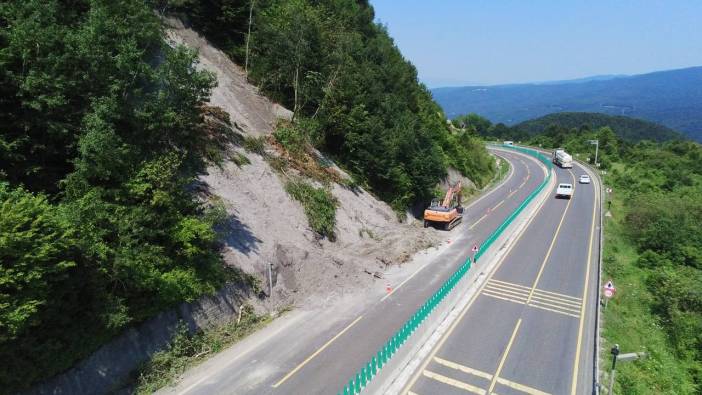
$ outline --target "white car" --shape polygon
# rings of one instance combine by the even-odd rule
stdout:
[[[590,184],[591,180],[589,176],[590,175],[581,175],[579,178],[579,183],[582,184]]]
[[[557,188],[556,193],[556,198],[561,198],[561,197],[569,199],[572,197],[573,191],[573,186],[572,184],[564,183],[560,183]]]

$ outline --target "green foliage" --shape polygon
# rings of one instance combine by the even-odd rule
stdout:
[[[335,215],[338,202],[331,192],[323,188],[317,188],[301,180],[287,182],[285,186],[286,190],[293,198],[301,203],[311,228],[320,235],[328,238],[333,241],[335,239],[334,230],[336,219]]]
[[[242,167],[251,163],[249,159],[243,154],[239,152],[234,152],[230,157],[230,158],[238,167]]]
[[[366,2],[336,1],[313,2],[308,0],[264,1],[254,3],[250,42],[249,77],[270,96],[293,110],[296,125],[282,128],[276,133],[277,139],[293,156],[308,142],[328,154],[356,178],[359,184],[370,187],[377,196],[388,202],[398,211],[403,211],[413,203],[430,199],[432,189],[446,173],[447,166],[453,166],[480,185],[490,179],[495,170],[483,145],[475,138],[453,136],[439,107],[435,104],[426,88],[418,83],[416,69],[404,59],[383,26],[373,23],[373,10]],[[222,18],[233,21],[248,20],[248,2],[215,1],[206,3],[196,2],[170,1],[170,9],[191,16],[196,26],[240,62],[244,57],[246,35],[241,35],[242,27],[224,23]]]
[[[307,152],[309,146],[311,146],[309,138],[303,125],[299,125],[283,124],[277,128],[274,134],[275,139],[286,149],[291,156],[299,158]]]
[[[61,2],[29,0],[0,3],[0,177],[10,183],[0,186],[0,285],[0,359],[13,362],[0,375],[0,385],[12,393],[66,369],[127,326],[138,323],[166,307],[215,291],[224,278],[213,227],[219,216],[207,211],[193,198],[191,184],[207,161],[221,156],[221,141],[226,138],[224,129],[207,130],[202,108],[214,84],[213,75],[197,70],[195,51],[165,44],[160,21],[146,2],[134,0]]]
[[[0,182],[0,344],[4,344],[15,339],[24,332],[31,330],[41,322],[41,310],[48,308],[55,295],[55,291],[76,264],[74,237],[71,227],[63,217],[51,207],[44,195],[36,196],[22,189],[10,189],[7,184]]]
[[[598,113],[582,112],[561,112],[522,122],[512,128],[524,132],[529,135],[543,133],[549,126],[553,125],[567,129],[581,129],[594,130],[605,126],[609,127],[622,139],[629,142],[637,142],[643,140],[648,140],[660,142],[682,138],[682,135],[667,127],[649,121],[623,116],[617,116]]]
[[[634,351],[647,350],[651,358],[636,363],[623,365],[617,376],[618,383],[615,392],[637,394],[660,393],[697,393],[702,386],[702,293],[702,250],[699,246],[702,242],[702,166],[702,145],[688,141],[670,141],[660,144],[644,141],[633,144],[623,139],[607,126],[592,131],[588,126],[569,129],[552,124],[542,133],[530,138],[527,143],[547,148],[564,147],[578,158],[593,161],[594,147],[588,140],[599,139],[600,167],[608,170],[604,180],[613,188],[613,194],[608,197],[612,203],[612,219],[608,219],[605,228],[604,270],[619,284],[617,297],[610,303],[605,316],[605,339],[611,343],[619,343],[623,349]]]
[[[149,362],[142,366],[137,375],[137,387],[135,393],[140,394],[150,394],[174,382],[178,376],[191,367],[220,351],[263,326],[269,322],[269,318],[256,315],[251,307],[247,305],[243,309],[240,322],[232,321],[222,326],[203,331],[199,331],[191,335],[183,322],[178,327],[167,350],[156,352]]]
[[[461,115],[451,120],[454,127],[462,129],[466,129],[476,134],[481,135],[487,135],[489,131],[493,124],[486,118],[474,113],[472,113],[465,115]]]
[[[675,348],[671,346],[671,337],[666,326],[662,325],[662,319],[654,306],[659,294],[666,291],[651,287],[651,271],[640,268],[637,262],[640,258],[635,249],[627,239],[621,215],[626,200],[615,197],[612,207],[614,218],[606,220],[605,233],[604,269],[606,277],[612,277],[617,285],[618,291],[616,297],[610,301],[604,312],[603,329],[604,349],[609,349],[615,342],[626,352],[645,351],[649,354],[648,358],[631,363],[618,364],[614,393],[631,394],[694,394],[694,382],[690,374],[690,369],[699,364],[684,360],[677,355]],[[603,363],[608,363],[609,359],[605,358]]]
[[[250,152],[255,153],[264,157],[266,153],[265,148],[265,137],[258,137],[246,136],[244,138],[243,145],[246,150]]]
[[[702,146],[693,142],[675,141],[660,145],[644,142],[633,145],[617,139],[610,130],[605,130],[601,142],[603,150],[612,163],[607,178],[613,187],[613,217],[606,227],[605,270],[617,279],[621,289],[606,316],[606,336],[609,341],[623,343],[635,351],[646,346],[651,355],[650,360],[622,368],[620,388],[621,393],[697,393],[702,386],[702,287],[702,252],[699,247],[702,240],[702,172],[699,162],[702,152]],[[566,139],[577,146],[577,141],[566,135]],[[635,338],[631,339],[631,333],[640,333]]]

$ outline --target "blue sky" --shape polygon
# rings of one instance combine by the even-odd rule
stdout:
[[[702,1],[612,0],[435,0],[370,0],[376,11],[376,20],[386,26],[405,57],[417,67],[421,81],[430,87],[478,84],[494,84],[560,80],[607,74],[632,74],[702,65]]]

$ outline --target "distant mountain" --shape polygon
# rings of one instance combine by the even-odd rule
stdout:
[[[557,125],[568,129],[575,128],[579,128],[584,125],[589,126],[593,130],[600,127],[608,126],[620,137],[625,140],[633,142],[644,140],[650,140],[660,142],[674,139],[683,138],[681,134],[665,126],[639,119],[623,116],[614,116],[598,113],[576,112],[563,112],[551,114],[535,119],[525,121],[513,126],[513,129],[525,132],[531,135],[542,133],[549,125]]]
[[[702,66],[683,69],[657,72],[632,76],[603,76],[580,80],[549,83],[439,88],[431,90],[435,99],[442,107],[448,117],[473,112],[484,116],[496,123],[500,122],[510,125],[556,112],[594,112],[612,115],[624,115],[653,121],[682,132],[694,140],[702,141]]]

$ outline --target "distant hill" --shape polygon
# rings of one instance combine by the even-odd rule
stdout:
[[[615,116],[598,113],[576,112],[563,112],[551,114],[535,119],[525,121],[513,126],[513,129],[523,131],[531,135],[541,133],[549,126],[553,124],[569,129],[574,128],[579,128],[584,125],[589,126],[593,130],[600,127],[609,126],[620,137],[625,140],[633,142],[644,140],[650,140],[660,142],[684,137],[681,134],[665,126],[639,119],[623,116]]]
[[[471,112],[483,115],[495,123],[501,122],[510,125],[556,112],[595,112],[613,115],[624,115],[653,121],[682,132],[694,140],[702,141],[702,66],[683,69],[657,72],[632,76],[619,76],[548,83],[442,88],[433,89],[432,94],[450,118]]]

